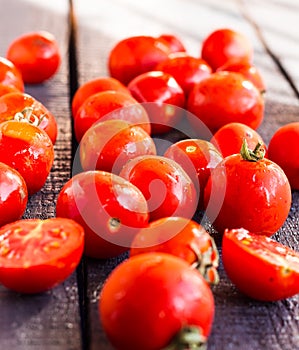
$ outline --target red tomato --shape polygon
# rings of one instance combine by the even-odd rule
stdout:
[[[156,155],[156,147],[153,139],[140,127],[136,125],[133,125],[125,121],[115,119],[96,123],[95,125],[88,129],[82,138],[80,144],[80,159],[83,170],[102,170],[118,174],[125,163],[136,156],[148,154],[152,155]]]
[[[197,125],[197,118],[202,122],[214,133],[222,126],[231,122],[239,122],[247,125],[256,130],[263,120],[264,112],[264,100],[262,96],[255,86],[251,82],[247,80],[239,73],[222,71],[214,73],[197,84],[191,91],[189,95],[187,107],[188,111],[193,114],[188,115],[190,122],[194,129],[200,133],[200,126]]]
[[[247,37],[243,34],[237,31],[227,28],[221,28],[212,32],[203,40],[201,50],[201,57],[215,70],[224,64],[229,60],[233,58],[236,59],[236,58],[248,61],[252,61],[253,57],[253,48],[251,43]]]
[[[275,301],[291,297],[299,293],[299,253],[288,247],[264,235],[257,235],[244,229],[235,229],[231,230],[225,230],[222,243],[222,252],[224,268],[228,276],[238,289],[248,296],[255,299],[263,301]]]
[[[214,298],[209,286],[198,271],[190,268],[188,263],[177,257],[163,253],[147,253],[129,258],[114,269],[106,281],[100,295],[99,302],[99,313],[102,324],[108,338],[114,347],[120,350],[130,350],[134,349],[153,350],[171,348],[175,349],[184,348],[200,348],[205,343],[210,332],[214,316]]]
[[[162,34],[156,39],[159,41],[161,41],[166,44],[169,48],[171,53],[178,52],[185,52],[186,50],[185,46],[184,45],[181,40],[176,35],[172,34]]]
[[[250,62],[238,59],[231,59],[217,69],[217,71],[228,71],[240,73],[247,79],[253,83],[258,89],[261,93],[265,93],[266,91],[266,85],[262,75],[261,74],[257,67]]]
[[[74,124],[74,128],[77,141],[79,142],[87,130],[96,122],[100,120],[102,121],[110,119],[120,119],[141,126],[149,135],[151,132],[151,127],[149,118],[147,113],[143,106],[137,102],[137,100],[130,95],[117,91],[104,91],[92,95],[86,99],[79,109],[75,117]]]
[[[203,195],[205,187],[211,172],[223,158],[214,145],[205,140],[197,139],[183,139],[173,144],[166,149],[164,156],[172,159],[182,166],[182,167],[190,177],[194,184],[198,192],[199,200],[199,209],[203,209]]]
[[[169,74],[173,76],[177,82],[182,88],[187,98],[190,91],[194,86],[194,85],[210,75],[212,71],[211,67],[203,59],[191,56],[186,53],[178,52],[180,53],[174,53],[169,55],[168,59],[158,64],[155,69],[158,71],[162,71]]]
[[[168,44],[151,36],[132,36],[124,39],[118,42],[111,50],[108,59],[108,68],[111,76],[117,79],[126,85],[135,77],[145,72],[153,70],[158,63],[166,59],[171,51]]]
[[[1,83],[0,84],[0,97],[6,94],[14,92],[15,94],[15,92],[19,92],[21,91],[12,85],[8,85]]]
[[[151,122],[151,130],[153,134],[160,134],[168,132],[175,126],[176,126],[181,119],[183,115],[185,103],[185,99],[184,92],[173,77],[170,74],[159,71],[150,71],[137,76],[128,84],[128,88],[133,96],[138,102],[142,103],[148,114]]]
[[[129,249],[132,239],[138,230],[148,224],[149,215],[146,201],[139,189],[129,182],[118,176],[108,172],[94,171],[82,172],[72,177],[63,187],[57,198],[56,211],[56,216],[70,218],[82,225],[85,231],[85,255],[96,258],[109,258],[120,254]]]
[[[23,79],[21,73],[13,63],[9,60],[3,57],[0,57],[0,83],[8,86],[12,86],[16,88],[23,93],[24,89],[24,84]]]
[[[34,125],[38,127],[46,132],[50,138],[53,144],[55,144],[57,137],[58,129],[56,120],[53,114],[40,102],[30,95],[26,93],[16,92],[12,93],[6,94],[0,98],[0,122],[8,120],[16,120],[22,122],[26,122]]]
[[[0,230],[0,282],[8,288],[21,293],[39,293],[51,289],[64,281],[73,273],[80,261],[83,252],[84,234],[82,227],[75,222],[71,220],[59,218],[52,218],[46,220],[34,219],[20,220],[3,226]]]
[[[233,154],[240,153],[244,139],[246,139],[249,149],[254,149],[254,148],[258,142],[262,143],[263,147],[265,151],[265,157],[267,154],[267,147],[259,133],[247,125],[241,123],[233,122],[225,125],[220,128],[213,136],[210,142],[216,146],[220,151],[224,157],[228,156]]]
[[[227,157],[221,162],[216,167],[212,172],[205,189],[204,198],[207,216],[211,219],[215,228],[221,233],[227,228],[230,229],[242,227],[252,232],[269,236],[273,235],[284,223],[289,213],[292,199],[290,184],[283,170],[275,163],[265,158],[258,154],[260,150],[257,146],[253,152],[249,150],[245,145],[242,149],[242,154],[235,154]],[[211,196],[212,190],[214,194]]]
[[[12,222],[21,218],[25,211],[28,199],[28,194],[27,187],[25,181],[21,175],[16,170],[5,164],[0,162],[0,227],[8,223]]]
[[[116,79],[109,77],[99,77],[88,81],[81,85],[77,90],[72,100],[72,113],[73,117],[75,117],[79,108],[87,98],[96,93],[110,90],[115,91],[119,91],[124,93],[131,94],[130,93],[126,86]]]
[[[54,147],[49,137],[46,132],[33,125],[12,120],[0,123],[0,162],[7,164],[18,171],[23,177],[26,183],[29,195],[31,195],[39,191],[43,186],[50,172],[54,158]]]
[[[155,155],[145,155],[136,157],[124,165],[120,173],[120,175],[139,188],[144,195],[148,203],[151,221],[160,218],[170,216],[182,216],[191,219],[196,211],[197,203],[197,196],[195,187],[191,179],[179,164],[169,158]]]
[[[56,73],[60,65],[61,57],[58,44],[54,36],[50,33],[46,31],[37,31],[23,34],[12,41],[7,50],[6,57],[20,70],[24,83],[33,84],[41,83],[50,78]]]
[[[273,134],[270,140],[268,148],[268,155],[271,160],[275,162],[283,169],[287,176],[289,180],[290,184],[293,189],[299,189],[299,151],[298,147],[299,137],[299,122],[293,122],[282,126]]]
[[[181,217],[167,217],[156,220],[150,223],[148,227],[141,229],[134,238],[130,251],[130,256],[151,252],[163,252],[177,256],[188,262],[192,267],[197,269],[209,283],[218,283],[218,252],[214,240],[202,225],[192,220]]]

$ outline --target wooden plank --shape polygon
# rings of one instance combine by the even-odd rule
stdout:
[[[25,91],[39,100],[54,114],[57,119],[59,131],[58,137],[55,147],[55,161],[49,177],[44,187],[37,193],[30,198],[24,218],[47,218],[55,216],[55,207],[56,197],[64,182],[70,177],[71,169],[71,121],[69,105],[68,70],[68,0],[53,0],[49,2],[43,2],[32,0],[23,1],[19,0],[0,0],[0,6],[3,10],[0,25],[1,40],[0,45],[0,55],[5,56],[6,50],[9,44],[14,38],[27,31],[46,30],[54,34],[58,41],[62,55],[62,63],[58,73],[50,80],[42,84],[34,86],[26,86]],[[51,350],[70,349],[74,350],[81,349],[81,330],[76,272],[66,282],[50,291],[45,293],[29,296],[25,296],[9,291],[0,285],[0,308],[1,312],[0,329],[0,339],[1,349],[7,348],[16,350],[47,349]]]

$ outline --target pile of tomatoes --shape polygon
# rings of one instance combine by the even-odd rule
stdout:
[[[15,216],[9,217],[0,230],[0,282],[10,288],[28,293],[45,290],[64,280],[76,267],[83,253],[91,258],[106,259],[128,252],[129,256],[109,275],[99,296],[99,316],[108,338],[116,349],[141,349],[148,350],[188,348],[204,348],[211,330],[215,311],[212,285],[218,282],[219,255],[213,237],[195,217],[206,217],[222,237],[222,261],[228,277],[247,296],[264,301],[276,301],[299,293],[299,254],[270,237],[283,226],[291,207],[293,190],[298,190],[298,159],[296,143],[299,137],[299,123],[287,124],[277,131],[266,146],[257,130],[263,123],[266,87],[262,76],[253,63],[253,49],[249,40],[241,33],[227,28],[216,30],[205,38],[198,58],[189,54],[181,40],[174,35],[130,37],[120,41],[111,49],[108,59],[109,76],[100,76],[81,85],[73,97],[72,106],[75,137],[79,145],[72,176],[61,189],[56,202],[56,218],[45,220],[21,220],[28,196],[40,190],[48,175],[53,161],[57,127],[54,116],[34,98],[23,93],[22,82],[2,84],[16,87],[16,92],[6,91],[0,99],[0,139],[1,185],[4,174],[19,186],[15,191],[20,204]],[[30,290],[21,290],[16,280],[24,280],[34,265],[25,267],[27,254],[38,249],[36,265],[48,259],[56,259],[52,267],[64,265],[64,271],[54,271],[55,280],[37,281]],[[24,260],[16,261],[20,243],[24,246]],[[25,66],[13,67],[12,60],[9,65],[19,73]],[[42,239],[44,243],[37,248],[36,239]],[[3,201],[0,205],[0,211],[9,205]],[[11,48],[8,53],[18,64]],[[23,82],[32,83],[37,80],[26,78]],[[43,139],[36,148],[34,141]],[[14,263],[19,268],[12,274]],[[56,56],[53,67],[59,63]]]

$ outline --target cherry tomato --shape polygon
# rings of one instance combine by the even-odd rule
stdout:
[[[23,79],[21,73],[13,63],[9,60],[3,57],[0,57],[0,83],[8,86],[12,86],[16,88],[23,93],[24,89],[24,84]]]
[[[182,166],[182,167],[190,177],[194,184],[198,192],[199,200],[198,208],[203,210],[203,195],[205,187],[211,172],[223,158],[214,145],[205,140],[197,139],[183,139],[169,146],[165,151],[164,156],[172,159]]]
[[[140,127],[136,125],[133,125],[125,121],[116,119],[114,120],[108,120],[97,123],[86,131],[80,143],[80,159],[83,170],[102,170],[118,174],[125,163],[136,156],[148,154],[152,155],[156,155],[156,147],[152,138]]]
[[[171,51],[168,44],[151,36],[132,36],[119,41],[111,50],[108,59],[108,68],[111,76],[117,79],[126,85],[135,77],[145,72],[153,70],[158,63],[166,59]]]
[[[19,92],[21,91],[12,85],[8,85],[1,83],[0,84],[0,97],[6,94],[14,92]]]
[[[182,216],[191,219],[196,211],[197,203],[197,196],[195,186],[190,178],[180,165],[171,159],[162,156],[152,155],[137,156],[124,165],[119,175],[123,177],[139,188],[144,195],[148,203],[151,221],[164,217],[171,216]]]
[[[266,85],[263,77],[257,67],[252,63],[245,60],[235,59],[231,59],[228,61],[223,65],[218,68],[217,71],[228,71],[240,73],[247,79],[251,81],[258,89],[261,93],[265,93],[266,91]]]
[[[147,113],[143,106],[137,102],[137,100],[128,94],[117,91],[104,91],[92,95],[86,99],[84,103],[80,107],[75,117],[74,124],[74,128],[77,141],[79,142],[87,130],[96,122],[101,120],[102,121],[109,119],[121,119],[140,126],[149,134],[151,133],[151,127],[149,118]]]
[[[169,48],[171,53],[178,52],[186,52],[186,49],[181,39],[176,36],[177,35],[171,34],[161,34],[161,35],[157,37],[157,40],[161,41],[166,44]]]
[[[248,149],[245,141],[241,153],[228,156],[216,166],[212,172],[205,189],[204,198],[207,216],[211,219],[215,228],[222,234],[226,228],[230,229],[242,227],[252,232],[269,236],[273,235],[284,223],[289,213],[291,205],[291,190],[289,182],[283,170],[275,163],[263,157],[263,152],[259,153],[261,149],[257,146],[254,151]],[[214,195],[210,195],[213,189]]]
[[[22,122],[26,122],[30,124],[34,125],[38,127],[46,132],[50,138],[53,144],[55,144],[57,137],[58,129],[56,120],[53,114],[40,102],[32,96],[26,93],[16,92],[12,93],[6,94],[0,98],[0,122],[8,120],[16,120]]]
[[[252,233],[244,229],[235,229],[231,230],[225,230],[222,243],[222,251],[224,267],[228,276],[238,289],[248,296],[255,299],[263,301],[275,301],[291,297],[299,293],[299,253],[288,247],[266,236]]]
[[[7,164],[18,171],[22,176],[26,183],[29,195],[31,195],[39,191],[43,186],[50,172],[54,158],[54,147],[49,137],[46,132],[33,125],[12,120],[0,123],[0,162]]]
[[[151,124],[151,130],[153,134],[161,134],[170,131],[182,119],[185,103],[185,97],[184,92],[173,77],[170,74],[159,71],[150,71],[137,76],[128,84],[128,88],[133,96],[138,102],[142,103],[148,113]]]
[[[162,71],[169,74],[173,76],[177,82],[183,89],[186,97],[188,97],[189,92],[194,86],[197,83],[208,76],[212,73],[212,69],[204,60],[200,58],[194,57],[183,52],[175,53],[169,55],[168,59],[158,64],[155,69],[158,71]]]
[[[282,126],[273,134],[270,140],[268,148],[268,155],[271,160],[275,162],[283,169],[287,176],[289,180],[290,184],[293,189],[299,189],[299,178],[298,174],[299,166],[299,152],[298,148],[299,136],[299,122],[293,122]]]
[[[87,98],[96,93],[109,90],[115,91],[119,91],[125,93],[130,94],[130,93],[126,86],[116,79],[109,77],[99,77],[88,81],[81,85],[77,90],[72,100],[72,113],[73,117],[75,117],[79,108]]]
[[[106,281],[100,295],[98,305],[101,322],[108,338],[114,347],[120,350],[130,350],[134,349],[153,350],[172,348],[176,349],[185,348],[199,349],[206,341],[209,336],[214,316],[214,298],[209,286],[198,271],[190,268],[188,263],[177,257],[163,253],[146,253],[129,258],[114,269]]]
[[[225,63],[232,58],[236,59],[236,58],[244,60],[251,62],[253,58],[253,48],[251,43],[247,37],[240,32],[233,30],[229,28],[221,28],[212,32],[203,40],[201,50],[201,57],[211,66],[214,71]]]
[[[6,57],[20,70],[24,82],[30,84],[36,84],[41,83],[50,78],[56,73],[60,65],[61,57],[59,46],[53,34],[46,31],[33,32],[25,33],[13,40],[10,44],[7,50]]]
[[[241,123],[233,122],[227,124],[223,126],[215,133],[211,139],[211,143],[215,145],[221,152],[223,157],[234,154],[240,153],[244,139],[246,139],[249,148],[253,149],[259,141],[262,144],[265,151],[265,156],[267,156],[267,147],[262,138],[258,132],[247,125]]]
[[[149,215],[146,201],[139,189],[129,182],[122,178],[109,172],[99,171],[92,171],[82,172],[72,177],[63,187],[58,196],[56,206],[56,215],[59,217],[65,217],[70,218],[78,222],[85,229],[85,255],[96,258],[109,258],[120,254],[128,250],[131,244],[132,239],[138,230],[148,224]]]
[[[217,248],[213,239],[203,226],[192,220],[181,217],[166,217],[151,222],[148,227],[141,229],[134,238],[130,251],[130,256],[151,252],[163,252],[177,256],[188,262],[192,267],[197,269],[209,283],[218,283],[218,273],[217,271],[219,258]]]
[[[25,181],[18,171],[5,164],[0,162],[0,227],[8,223],[12,222],[21,218],[25,211],[28,199],[28,194],[27,187]]]
[[[13,222],[0,228],[0,282],[8,288],[21,293],[39,293],[51,289],[64,281],[74,272],[80,261],[83,252],[84,238],[84,232],[82,227],[72,220],[59,218],[45,219],[47,220],[33,219],[21,220]]]
[[[202,122],[214,133],[221,127],[226,124],[232,122],[240,122],[249,126],[254,129],[258,128],[262,121],[264,116],[264,100],[262,96],[255,86],[251,82],[247,80],[239,73],[222,71],[214,73],[197,84],[190,92],[188,100],[187,109],[191,114],[192,118],[188,115],[190,122],[194,129],[200,133],[199,127],[197,124],[197,117]]]

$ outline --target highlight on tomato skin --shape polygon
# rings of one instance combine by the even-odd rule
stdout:
[[[240,291],[251,298],[262,301],[276,301],[289,298],[299,293],[299,253],[287,246],[282,244],[275,240],[263,235],[254,234],[247,230],[241,228],[237,229],[225,230],[222,243],[222,256],[224,268],[228,276]]]
[[[80,261],[83,253],[84,241],[84,231],[82,227],[74,221],[66,218],[51,218],[46,220],[38,219],[22,219],[5,225],[0,228],[0,282],[7,288],[17,292],[28,294],[32,294],[44,292],[55,287],[64,281],[74,272]]]

